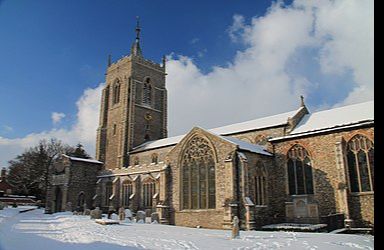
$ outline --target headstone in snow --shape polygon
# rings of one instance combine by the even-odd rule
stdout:
[[[237,216],[234,216],[234,218],[232,224],[232,239],[240,238],[239,237],[239,220]]]
[[[125,220],[125,211],[124,207],[120,207],[119,210],[119,220],[121,221]]]
[[[71,202],[67,202],[66,205],[66,206],[65,210],[68,211],[72,211],[72,203]]]
[[[5,208],[5,204],[2,202],[0,202],[0,210],[3,210]]]
[[[145,222],[146,214],[144,211],[138,210],[140,211],[137,211],[136,215],[136,219],[137,223],[140,223],[140,221],[144,221],[141,223],[144,223]]]
[[[159,221],[159,214],[156,212],[155,212],[151,214],[151,223],[154,223],[156,221],[157,224]]]
[[[108,209],[108,217],[106,218],[111,219],[111,215],[115,212],[115,209],[111,204]]]
[[[111,218],[109,219],[114,220],[119,220],[119,216],[115,213],[112,213],[111,216]]]
[[[129,209],[125,209],[125,217],[130,219],[131,221],[133,216],[131,210]]]
[[[98,208],[100,207],[96,207],[96,209],[92,210],[90,214],[90,218],[93,219],[101,219],[102,217],[102,211]]]
[[[91,210],[89,209],[85,209],[83,213],[83,215],[87,215],[86,216],[90,215]]]

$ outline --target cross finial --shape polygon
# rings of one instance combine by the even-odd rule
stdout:
[[[140,38],[139,39],[140,35],[140,30],[141,32],[140,24],[140,20],[139,16],[136,16],[136,22],[137,20],[136,26],[136,30],[135,28],[136,32],[136,40],[138,41]]]

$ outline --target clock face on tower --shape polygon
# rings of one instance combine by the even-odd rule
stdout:
[[[150,113],[146,113],[145,117],[144,118],[148,121],[152,120],[152,115]]]

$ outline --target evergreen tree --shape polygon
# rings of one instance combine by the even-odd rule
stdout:
[[[79,142],[76,146],[76,147],[73,152],[68,153],[69,157],[70,156],[81,158],[89,159],[91,158],[86,152],[83,148],[83,145],[80,143]]]

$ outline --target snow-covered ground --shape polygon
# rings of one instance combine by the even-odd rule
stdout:
[[[316,233],[272,232],[250,231],[241,231],[239,239],[230,240],[231,231],[188,228],[155,224],[126,223],[118,225],[101,225],[96,223],[87,216],[76,216],[67,212],[47,215],[40,209],[23,213],[17,213],[22,208],[7,208],[0,211],[0,249],[5,250],[40,249],[38,250],[51,249],[59,250],[66,249],[80,249],[84,250],[97,249],[117,250],[122,249],[237,249],[245,250],[250,249],[306,249],[310,250],[327,249],[374,249],[374,237],[370,236]]]

